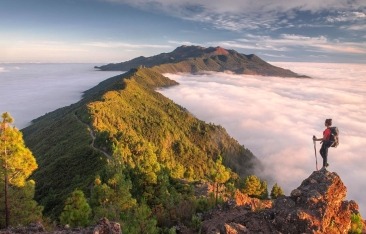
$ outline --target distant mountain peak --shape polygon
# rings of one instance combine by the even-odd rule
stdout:
[[[225,49],[223,48],[218,46],[217,48],[216,46],[215,54],[222,55],[227,55],[230,53]]]
[[[210,47],[206,48],[201,46],[189,45],[183,45],[181,46],[176,48],[172,53],[191,53],[192,55],[196,55],[198,54],[202,56],[205,55],[228,55],[229,53],[229,51],[219,46],[215,47]]]
[[[229,71],[238,74],[246,74],[268,76],[291,77],[299,77],[303,78],[307,76],[301,76],[289,70],[274,66],[266,62],[254,54],[248,55],[242,54],[234,50],[228,50],[219,46],[206,48],[204,47],[193,45],[183,45],[168,53],[163,53],[149,57],[145,57],[141,56],[131,60],[124,62],[96,67],[101,70],[114,70],[126,71],[141,66],[153,68],[158,72],[163,73],[175,73],[179,72],[188,73],[196,73],[208,71],[222,72]]]

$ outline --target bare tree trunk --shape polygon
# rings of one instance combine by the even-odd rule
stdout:
[[[7,169],[5,169],[5,179],[4,188],[5,204],[5,227],[8,228],[9,226],[9,217],[10,215],[8,201],[8,182]]]
[[[216,192],[215,205],[219,204],[218,203],[218,196],[219,190],[218,192],[219,186],[219,184],[220,183],[216,182]]]
[[[9,217],[10,215],[8,201],[8,181],[7,164],[7,150],[5,145],[5,151],[4,149],[5,157],[4,174],[4,185],[5,207],[5,225],[7,229],[9,226]]]

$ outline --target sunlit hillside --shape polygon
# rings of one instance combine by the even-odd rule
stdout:
[[[185,109],[153,90],[158,87],[175,85],[177,83],[148,69],[135,69],[123,75],[111,78],[86,92],[83,99],[77,103],[45,115],[35,120],[33,124],[23,130],[25,140],[36,157],[40,168],[35,172],[33,178],[37,181],[36,188],[36,198],[45,208],[45,214],[56,216],[61,212],[63,201],[76,187],[82,190],[91,197],[90,188],[98,176],[106,183],[110,179],[108,175],[112,162],[116,161],[122,163],[123,174],[132,182],[131,195],[138,200],[145,199],[152,208],[156,205],[155,199],[161,199],[160,195],[156,193],[161,185],[161,179],[165,178],[167,184],[183,186],[173,180],[180,179],[189,182],[202,180],[210,181],[218,161],[222,156],[223,164],[239,175],[248,175],[254,169],[254,165],[257,161],[252,153],[228,135],[222,127],[206,123],[197,119]],[[238,178],[233,175],[232,179]]]

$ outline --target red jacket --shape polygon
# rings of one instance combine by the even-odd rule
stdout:
[[[330,140],[331,131],[330,128],[326,128],[323,132],[323,141]]]

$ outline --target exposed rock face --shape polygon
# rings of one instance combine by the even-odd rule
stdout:
[[[119,223],[111,222],[108,219],[104,218],[98,221],[98,225],[94,228],[93,233],[94,234],[121,234],[121,228]]]
[[[310,177],[303,181],[300,187],[292,191],[290,197],[282,197],[276,201],[273,209],[274,215],[273,225],[282,232],[292,233],[294,232],[317,233],[342,233],[347,232],[350,228],[350,217],[352,213],[358,213],[358,205],[353,201],[344,201],[346,196],[347,190],[340,178],[336,173],[332,173],[324,169],[313,173]],[[294,223],[297,225],[289,225]]]
[[[262,210],[263,209],[267,208],[271,208],[273,204],[271,200],[262,200],[255,198],[250,198],[249,196],[238,191],[235,194],[235,206],[243,206],[252,211]]]
[[[271,208],[262,207],[253,208],[254,202],[249,200],[243,203],[244,207],[237,203],[236,208],[229,211],[213,214],[211,218],[203,222],[203,231],[206,233],[347,233],[351,226],[351,213],[358,213],[358,205],[353,201],[345,201],[346,194],[347,190],[340,178],[336,173],[323,170],[313,172],[309,178],[305,179],[299,187],[291,192],[291,196],[283,196],[275,200]],[[259,208],[265,208],[258,212],[252,211]]]

